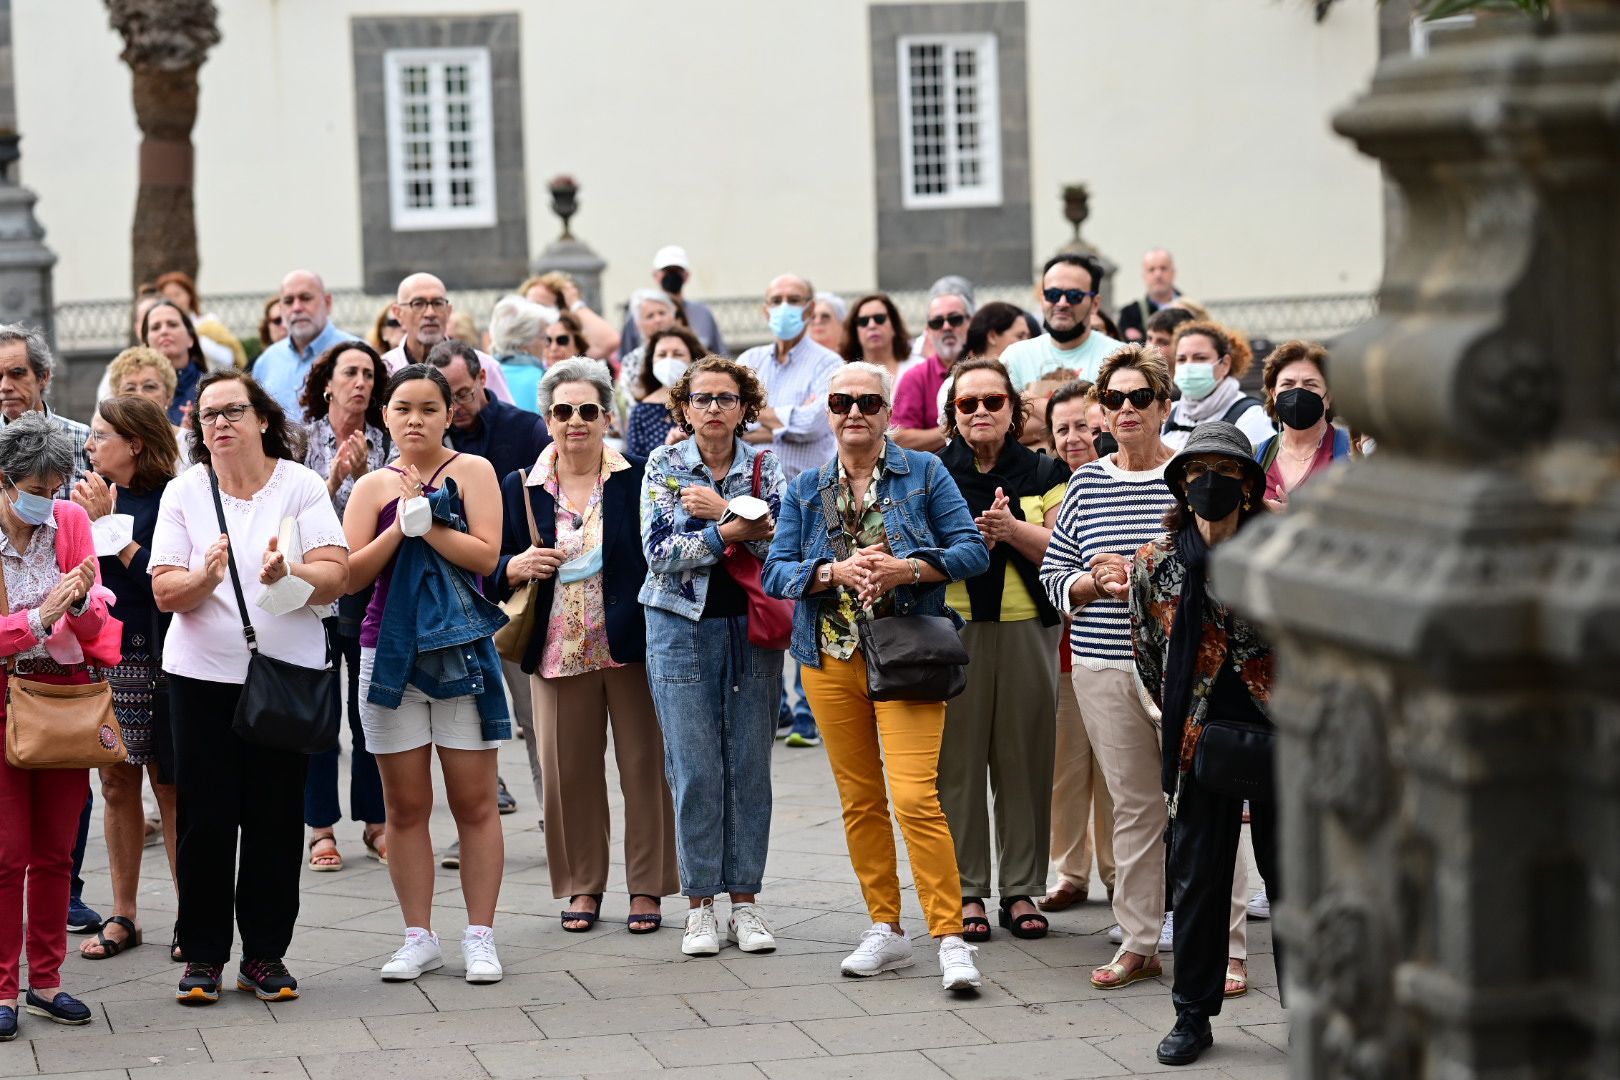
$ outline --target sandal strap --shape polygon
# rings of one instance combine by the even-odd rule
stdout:
[[[118,914],[114,914],[104,919],[103,924],[103,930],[106,925],[113,924],[123,927],[132,938],[138,931],[132,920],[125,916]]]

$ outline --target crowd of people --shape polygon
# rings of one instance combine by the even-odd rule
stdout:
[[[0,680],[109,684],[124,755],[99,771],[113,894],[107,918],[88,914],[74,885],[89,817],[88,769],[0,764],[0,1041],[18,1034],[18,1008],[66,1024],[90,1023],[93,1013],[60,985],[68,928],[90,932],[82,956],[109,961],[144,941],[138,898],[145,834],[161,836],[180,906],[169,944],[181,1004],[213,1003],[234,955],[236,986],[270,1002],[299,995],[285,959],[298,914],[300,873],[341,871],[344,802],[367,856],[386,866],[399,903],[402,943],[378,974],[403,982],[445,965],[434,909],[437,863],[458,871],[465,910],[461,971],[472,984],[502,979],[495,924],[505,856],[499,814],[516,809],[494,753],[516,728],[525,739],[562,931],[585,934],[601,920],[611,868],[607,749],[610,730],[623,806],[628,931],[657,932],[667,895],[688,900],[678,949],[691,957],[776,949],[765,890],[773,740],[825,749],[871,926],[840,966],[856,978],[913,964],[893,835],[898,822],[946,991],[980,986],[974,947],[996,931],[1036,940],[1100,878],[1116,918],[1114,957],[1090,976],[1105,991],[1162,975],[1161,952],[1173,952],[1176,1025],[1158,1049],[1166,1065],[1197,1060],[1224,999],[1247,991],[1246,917],[1265,917],[1280,892],[1269,753],[1270,647],[1214,593],[1207,554],[1258,514],[1286,512],[1291,491],[1368,444],[1334,423],[1325,349],[1299,340],[1267,348],[1257,393],[1242,381],[1257,349],[1178,291],[1167,251],[1143,259],[1147,295],[1111,319],[1098,308],[1102,269],[1084,254],[1052,257],[1036,282],[1037,310],[975,301],[969,281],[941,278],[915,338],[886,293],[846,301],[789,272],[765,284],[760,314],[770,342],[730,358],[711,311],[686,295],[687,252],[666,246],[616,328],[560,273],[529,279],[493,307],[482,333],[432,273],[411,273],[364,337],[337,328],[321,276],[296,269],[265,306],[253,365],[184,275],[167,275],[137,299],[134,344],[111,362],[87,425],[49,405],[55,361],[37,329],[0,325]],[[436,756],[458,841],[436,856],[428,831]],[[265,702],[321,674],[318,715],[288,719]],[[1239,837],[1247,820],[1264,889],[1251,897]],[[341,730],[349,731],[348,797],[340,798]],[[142,805],[143,773],[155,797],[155,825]]]

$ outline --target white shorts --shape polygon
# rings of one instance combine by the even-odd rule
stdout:
[[[443,700],[430,698],[413,685],[405,686],[399,707],[393,709],[367,702],[376,649],[362,648],[359,670],[359,712],[367,750],[373,754],[399,753],[430,745],[461,750],[496,750],[501,743],[483,739],[476,697],[469,695]]]

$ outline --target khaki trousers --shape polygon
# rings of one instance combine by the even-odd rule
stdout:
[[[1116,872],[1113,845],[1114,813],[1100,759],[1094,752],[1084,727],[1071,678],[1062,676],[1058,681],[1052,802],[1051,853],[1060,883],[1066,882],[1086,896],[1092,876],[1093,851],[1100,878],[1111,894],[1115,888]]]
[[[1114,669],[1090,670],[1076,658],[1071,681],[1091,748],[1099,760],[1114,809],[1113,847],[1116,865],[1113,910],[1128,951],[1145,957],[1156,954],[1165,908],[1165,830],[1168,809],[1162,793],[1159,726],[1141,701],[1134,671]]]
[[[644,663],[553,679],[530,676],[535,731],[544,783],[545,840],[553,894],[560,898],[604,892],[609,878],[611,827],[605,769],[607,729],[611,723],[625,817],[624,855],[628,892],[659,896],[674,894],[679,889],[672,803],[665,776],[663,739],[648,686]]]
[[[968,622],[960,633],[971,659],[965,691],[947,704],[944,736],[939,759],[939,797],[954,837],[962,897],[984,897],[991,895],[990,815],[986,795],[993,797],[999,896],[1043,896],[1049,860],[1057,670],[1056,648],[1061,626],[1043,627],[1037,618],[1010,622]]]
[[[848,850],[873,923],[899,923],[901,914],[901,893],[885,777],[910,860],[912,875],[932,936],[960,935],[963,929],[955,848],[938,796],[938,763],[946,710],[944,702],[874,702],[868,697],[864,656],[857,650],[847,662],[822,653],[820,669],[802,665],[805,691],[818,724],[841,799]]]

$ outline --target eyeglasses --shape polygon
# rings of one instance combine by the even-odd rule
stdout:
[[[565,423],[571,420],[577,411],[579,418],[586,423],[595,422],[602,414],[602,407],[595,403],[584,403],[577,406],[567,403],[558,402],[551,406],[550,412],[551,418],[560,423]]]
[[[222,409],[203,409],[197,415],[197,420],[203,427],[210,427],[215,425],[219,419],[224,418],[228,423],[233,425],[239,422],[253,406],[246,402],[239,402],[227,406]]]
[[[701,411],[708,411],[712,408],[717,406],[719,411],[727,412],[738,407],[741,402],[740,395],[727,392],[718,394],[710,393],[694,393],[689,396],[689,402],[694,409]]]
[[[546,340],[548,345],[563,347],[567,347],[571,345],[573,335],[566,333],[553,337],[548,336]]]
[[[953,313],[946,316],[938,316],[928,319],[926,325],[931,330],[937,331],[942,329],[947,325],[953,328],[962,326],[967,320],[967,316],[961,313]]]
[[[279,327],[284,325],[284,321],[283,318],[279,316],[268,320],[268,325]]]
[[[977,396],[966,396],[955,399],[954,404],[958,412],[964,415],[970,415],[977,412],[981,403],[988,412],[993,414],[1001,411],[1008,401],[1008,396],[1003,394],[994,394],[981,397]]]
[[[835,415],[847,415],[852,407],[858,408],[861,414],[867,416],[875,415],[888,405],[887,401],[879,394],[864,394],[856,396],[842,393],[829,393],[827,401],[827,409]]]
[[[1045,288],[1042,294],[1046,302],[1050,304],[1055,304],[1064,299],[1071,305],[1076,305],[1086,298],[1098,296],[1097,292],[1072,288],[1068,289],[1052,288]]]
[[[1098,396],[1098,401],[1106,411],[1119,411],[1128,400],[1137,410],[1148,408],[1159,397],[1151,387],[1141,387],[1128,392],[1113,390],[1101,391]]]
[[[878,314],[858,316],[856,320],[857,327],[864,328],[870,325],[884,326],[888,321],[888,317],[887,313],[876,313]]]
[[[397,319],[389,318],[384,323],[384,328],[390,330],[401,329],[402,325]]]
[[[1241,462],[1230,459],[1223,459],[1213,464],[1195,459],[1187,462],[1183,468],[1184,478],[1188,481],[1196,480],[1205,476],[1212,471],[1223,477],[1234,479],[1243,479],[1245,475],[1245,466]]]
[[[436,312],[442,312],[450,307],[450,302],[447,297],[425,298],[419,297],[411,299],[406,305],[414,312],[421,313],[430,307]]]
[[[99,444],[112,439],[124,439],[128,437],[117,432],[111,431],[93,431],[90,434],[91,440]]]
[[[465,387],[452,393],[452,399],[454,403],[464,405],[472,401],[478,392],[478,387]]]
[[[165,388],[161,382],[150,381],[137,384],[128,382],[121,387],[119,393],[126,396],[133,395],[155,395],[164,392]]]

